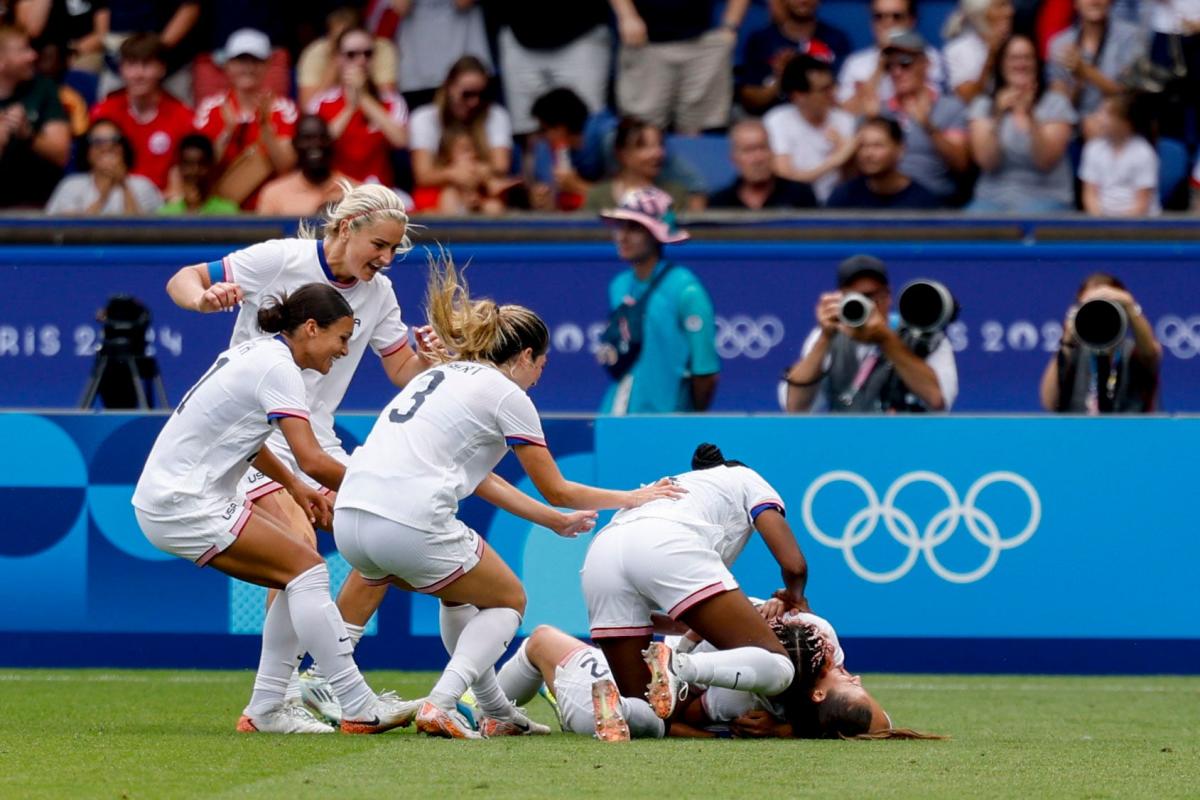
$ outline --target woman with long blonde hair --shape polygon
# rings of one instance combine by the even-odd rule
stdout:
[[[335,535],[339,551],[369,581],[440,597],[441,634],[451,659],[416,716],[418,731],[451,738],[548,733],[550,729],[532,722],[506,699],[495,678],[494,665],[517,633],[525,607],[525,594],[519,579],[484,540],[457,517],[459,502],[470,493],[566,537],[592,529],[597,510],[639,506],[654,499],[675,497],[681,492],[667,480],[632,491],[607,490],[565,480],[547,446],[538,414],[527,392],[538,381],[546,364],[550,333],[541,318],[528,308],[471,298],[467,286],[450,260],[431,263],[427,302],[428,318],[446,348],[440,363],[411,382],[381,413],[367,440],[353,455],[336,502]],[[510,447],[540,493],[551,505],[581,510],[564,513],[531,498],[491,473]],[[470,687],[485,715],[478,733],[456,710],[457,700]]]

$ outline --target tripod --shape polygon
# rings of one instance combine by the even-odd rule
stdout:
[[[168,400],[156,359],[151,356],[138,356],[120,344],[106,342],[96,356],[90,377],[80,402],[80,408],[90,409],[99,393],[107,408],[129,408],[148,409],[153,407],[168,408]],[[154,389],[154,407],[150,403],[146,392],[145,381],[151,381]]]

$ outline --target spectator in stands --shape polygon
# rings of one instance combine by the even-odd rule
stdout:
[[[704,195],[689,195],[687,188],[682,184],[663,180],[662,172],[666,156],[661,129],[640,119],[626,117],[621,119],[617,127],[614,148],[618,169],[612,178],[594,184],[588,192],[585,201],[585,207],[590,210],[599,210],[611,207],[634,189],[656,187],[667,193],[676,205],[693,210],[703,210],[705,203]]]
[[[566,14],[561,0],[504,0],[495,5],[500,16],[495,22],[502,26],[499,35],[499,56],[507,107],[512,116],[513,132],[520,137],[534,133],[538,126],[532,112],[533,101],[556,87],[571,87],[587,106],[589,113],[599,112],[606,104],[612,46],[608,6],[605,0],[573,0]]]
[[[859,176],[839,185],[830,196],[827,203],[828,208],[851,209],[935,209],[941,205],[939,198],[900,169],[904,152],[904,134],[899,123],[893,119],[873,116],[861,125],[858,135],[859,142],[856,159]]]
[[[345,31],[352,29],[365,29],[361,12],[354,6],[340,6],[329,14],[326,20],[327,30],[326,34],[310,43],[301,53],[296,66],[296,79],[298,95],[298,106],[308,108],[313,98],[338,86],[340,82],[340,69],[338,64],[336,42]],[[367,70],[376,88],[382,93],[396,90],[397,56],[395,45],[388,39],[376,36],[372,40],[370,61]]]
[[[1053,37],[1049,44],[1048,80],[1052,88],[1071,98],[1078,114],[1083,121],[1082,127],[1085,138],[1099,135],[1099,119],[1090,119],[1098,110],[1104,98],[1116,95],[1124,90],[1119,79],[1125,70],[1146,54],[1146,43],[1138,26],[1111,15],[1111,0],[1074,0],[1078,19],[1072,26]]]
[[[773,158],[766,129],[762,122],[756,119],[746,119],[735,124],[730,133],[731,158],[738,175],[734,183],[709,196],[708,207],[714,209],[746,209],[753,210],[787,208],[814,208],[818,205],[810,185],[778,177],[773,173]]]
[[[1085,279],[1077,293],[1075,303],[1067,313],[1059,350],[1049,361],[1041,379],[1040,394],[1042,405],[1047,411],[1090,414],[1154,412],[1157,408],[1162,346],[1156,339],[1151,324],[1125,285],[1117,277],[1103,273],[1094,273]],[[1118,305],[1124,310],[1133,339],[1126,338],[1108,351],[1094,351],[1082,345],[1074,329],[1074,314],[1081,305],[1092,300],[1106,300]]]
[[[86,172],[66,176],[55,189],[45,209],[48,215],[137,215],[155,213],[163,202],[160,192],[148,178],[130,172],[136,158],[132,145],[112,120],[100,119],[93,122],[86,138],[87,145],[82,164]]]
[[[85,135],[90,124],[88,103],[80,93],[66,82],[68,65],[66,52],[60,44],[48,42],[42,45],[38,51],[37,72],[53,81],[57,85],[58,97],[66,114],[72,138],[76,138]]]
[[[157,33],[136,33],[124,40],[120,48],[120,75],[125,88],[112,93],[92,109],[92,120],[104,118],[114,121],[135,150],[135,174],[149,178],[161,192],[168,192],[170,175],[182,138],[194,131],[194,114],[187,106],[163,90],[162,85],[166,70],[165,52]]]
[[[410,144],[413,173],[418,192],[423,188],[437,189],[452,182],[463,183],[466,175],[457,175],[437,162],[444,132],[448,127],[459,126],[467,128],[477,142],[483,143],[488,155],[480,167],[488,178],[508,178],[512,163],[512,130],[509,115],[503,107],[493,102],[489,94],[489,77],[486,65],[475,56],[463,56],[452,65],[432,104],[417,108],[412,114],[410,124]]]
[[[1093,216],[1117,216],[1136,217],[1161,214],[1158,188],[1159,161],[1156,151],[1148,139],[1137,132],[1139,125],[1150,122],[1143,113],[1138,115],[1133,97],[1129,95],[1115,95],[1104,100],[1096,127],[1098,135],[1088,141],[1083,150],[1079,176],[1082,183],[1082,198],[1084,210]]]
[[[195,127],[213,141],[218,163],[217,193],[239,203],[245,209],[254,207],[257,190],[273,175],[285,173],[296,163],[296,154],[291,142],[298,114],[290,99],[273,94],[266,86],[264,81],[271,45],[266,35],[256,30],[242,29],[231,35],[225,49],[225,69],[231,88],[227,91],[204,100],[197,108]]]
[[[191,133],[182,138],[179,145],[177,167],[180,189],[179,196],[166,202],[157,212],[164,215],[235,215],[240,210],[237,204],[213,193],[215,158],[212,142],[203,134]]]
[[[748,37],[743,56],[735,71],[738,100],[744,109],[753,114],[762,114],[783,100],[780,94],[780,81],[783,70],[789,60],[797,55],[807,55],[832,62],[836,70],[850,53],[850,40],[842,31],[818,19],[819,0],[771,0],[773,23],[754,32]]]
[[[444,78],[463,57],[472,56],[485,77],[490,74],[492,65],[482,13],[476,0],[390,0],[400,20],[396,41],[399,53],[398,86],[410,108],[416,109],[433,101],[439,87],[445,88]],[[432,146],[436,148],[436,136]]]
[[[70,156],[71,144],[69,124],[53,81],[35,73],[37,56],[23,30],[12,26],[0,26],[0,177],[0,207],[41,207],[54,189]]]
[[[1011,0],[959,0],[959,7],[947,20],[942,33],[945,42],[944,53],[949,87],[965,104],[981,94],[987,93],[995,68],[996,59],[1001,46],[1012,34],[1015,11]]]
[[[608,307],[614,314],[642,303],[639,353],[621,376],[613,374],[612,364],[617,362],[615,349],[602,348],[597,355],[615,381],[606,393],[601,411],[610,414],[664,413],[708,410],[714,396],[721,363],[715,348],[715,316],[711,300],[699,279],[688,269],[663,258],[663,245],[687,241],[689,235],[677,227],[670,195],[650,186],[628,192],[617,207],[601,213],[602,218],[613,222],[613,236],[619,258],[630,266],[609,284]]]
[[[70,69],[99,73],[103,67],[105,39],[109,31],[109,13],[103,0],[18,0],[15,5],[15,20],[31,37],[34,46],[39,52],[49,45],[56,46]]]
[[[971,166],[966,131],[966,109],[957,98],[942,93],[928,82],[928,64],[925,39],[916,31],[893,32],[883,53],[883,65],[895,88],[895,96],[880,107],[877,114],[895,119],[904,132],[904,158],[899,168],[902,172],[939,197],[943,204],[954,204],[960,179]]]
[[[521,181],[517,178],[492,176],[486,162],[487,154],[486,148],[478,142],[470,129],[455,123],[443,131],[435,164],[446,171],[450,178],[445,184],[436,188],[429,187],[419,188],[414,197],[417,211],[434,210],[445,215],[500,214],[506,209],[505,194]]]
[[[1039,213],[1068,210],[1073,206],[1073,180],[1067,150],[1077,118],[1068,98],[1059,92],[1046,89],[1041,63],[1032,40],[1025,35],[1015,35],[1001,47],[994,79],[994,94],[977,97],[968,109],[971,156],[981,171],[970,210],[982,212],[1004,212]]]
[[[850,114],[836,107],[834,99],[834,80],[831,65],[808,57],[799,57],[791,60],[785,68],[781,79],[781,90],[789,102],[769,111],[763,119],[769,138],[776,174],[783,178],[811,185],[818,200],[824,203],[840,179],[842,171],[853,156],[856,147],[855,122]]]
[[[321,211],[328,203],[336,202],[343,197],[342,182],[349,178],[333,169],[334,144],[325,121],[314,115],[306,115],[300,118],[296,126],[294,144],[298,160],[297,169],[266,184],[258,197],[256,210],[259,214],[277,216],[312,216]]]
[[[193,93],[192,64],[199,51],[201,0],[156,0],[152,3],[141,0],[107,0],[110,33],[106,37],[106,51],[114,57],[125,38],[139,32],[157,32],[164,48],[167,68],[163,84],[165,89],[185,103],[191,103],[195,97]],[[120,77],[109,68],[101,76],[100,95],[104,96],[120,87]]]
[[[408,142],[407,107],[402,97],[395,92],[378,88],[371,77],[369,65],[374,53],[374,37],[362,27],[352,27],[343,31],[335,40],[338,86],[314,97],[308,110],[326,121],[334,141],[334,168],[358,182],[380,183],[391,188],[395,183],[392,162],[392,150],[406,147]]]
[[[617,106],[621,114],[643,119],[663,130],[673,128],[676,133],[693,134],[728,126],[732,102],[732,55],[749,0],[727,0],[718,27],[711,27],[717,0],[611,0],[617,19],[621,42],[616,89]]]
[[[1151,33],[1150,56],[1154,63],[1165,68],[1175,86],[1169,87],[1172,101],[1164,105],[1160,122],[1160,135],[1182,140],[1194,145],[1200,135],[1197,118],[1200,113],[1200,7],[1192,0],[1149,0]]]
[[[855,115],[870,115],[870,110],[891,99],[894,93],[891,78],[885,74],[881,57],[882,49],[887,45],[893,30],[915,30],[917,21],[916,0],[872,0],[870,5],[871,25],[875,45],[855,52],[847,58],[838,75],[837,102],[846,110]],[[943,84],[944,76],[941,56],[935,48],[927,46],[928,78],[937,88]]]
[[[540,142],[549,150],[552,162],[549,175],[534,174],[531,187],[531,200],[535,209],[572,211],[580,208],[593,183],[603,178],[604,162],[602,121],[599,115],[590,115],[587,106],[577,94],[568,88],[558,88],[537,97],[530,111],[538,124],[538,136],[529,149],[529,161],[535,162]]]
[[[861,413],[890,413],[900,411],[950,411],[958,392],[958,378],[953,348],[944,333],[919,335],[903,326],[894,331],[888,321],[892,304],[886,267],[880,260],[868,255],[854,255],[837,266],[838,291],[822,294],[815,309],[817,325],[804,342],[801,358],[788,370],[778,389],[782,408],[790,412],[819,411]],[[864,295],[876,306],[864,326],[851,328],[840,321],[839,310],[844,295],[850,291]]]

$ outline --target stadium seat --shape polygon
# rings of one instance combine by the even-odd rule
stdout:
[[[1159,158],[1159,191],[1160,201],[1164,207],[1168,207],[1172,196],[1182,183],[1188,177],[1189,169],[1189,160],[1186,146],[1182,142],[1168,138],[1163,138],[1158,141],[1157,150]]]
[[[701,175],[707,192],[712,193],[734,181],[736,173],[730,159],[728,137],[724,135],[681,136],[672,134],[667,136],[666,147],[668,153],[676,156],[685,161]]]

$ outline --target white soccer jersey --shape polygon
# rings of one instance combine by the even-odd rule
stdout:
[[[386,276],[378,275],[370,282],[357,281],[342,282],[335,279],[325,258],[323,240],[279,239],[264,242],[233,253],[208,265],[210,281],[236,282],[243,290],[244,300],[238,313],[230,343],[230,347],[263,335],[257,324],[257,312],[271,298],[313,282],[330,284],[340,292],[354,310],[355,324],[347,356],[335,360],[330,373],[323,375],[313,369],[303,372],[314,433],[323,449],[330,450],[341,446],[333,429],[334,415],[341,403],[368,345],[381,357],[394,353],[408,343],[408,329],[403,321],[391,282]],[[273,450],[287,452],[286,442],[278,432],[268,441]]]
[[[210,500],[235,496],[237,485],[247,466],[276,428],[271,421],[286,416],[309,418],[304,381],[288,346],[277,339],[261,337],[224,351],[205,375],[185,395],[158,436],[133,494],[135,508],[162,515],[185,511],[194,499]]]
[[[383,410],[364,444],[354,451],[337,497],[336,508],[357,508],[427,532],[453,532],[459,501],[472,493],[514,444],[545,445],[540,419],[528,394],[493,366],[474,362],[454,362],[429,369],[417,377]]]
[[[619,511],[609,525],[616,525],[647,518],[667,519],[681,522],[697,533],[720,557],[726,566],[730,566],[742,551],[754,529],[754,521],[760,512],[770,508],[784,512],[784,505],[776,491],[755,471],[745,466],[720,466],[688,472],[674,478],[688,493],[677,500],[665,499],[657,500],[636,508]]]

